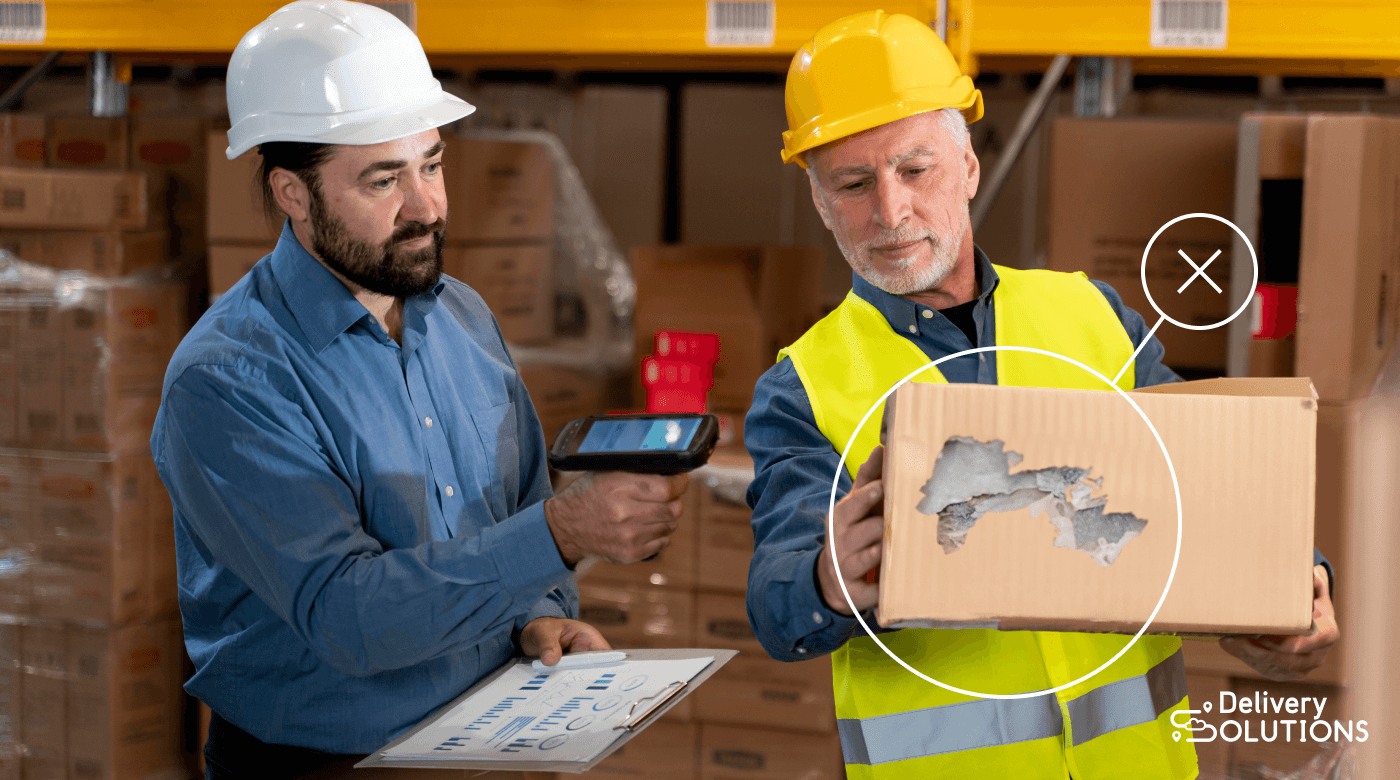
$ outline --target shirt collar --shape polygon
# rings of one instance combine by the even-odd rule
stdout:
[[[287,219],[270,261],[272,273],[293,316],[305,335],[311,348],[319,353],[340,335],[370,313],[340,280],[301,245]],[[416,297],[404,304],[421,306],[425,314],[446,284],[440,279],[430,292]]]
[[[858,274],[853,274],[852,290],[857,295],[877,308],[897,333],[912,333],[911,326],[916,326],[921,308],[927,308],[905,298],[879,289]],[[974,245],[974,261],[979,290],[979,306],[990,303],[992,293],[999,282],[997,272],[983,251]]]

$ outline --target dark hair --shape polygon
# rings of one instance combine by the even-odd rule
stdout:
[[[320,185],[319,166],[331,157],[334,146],[329,144],[282,141],[262,143],[257,149],[262,158],[256,174],[261,195],[263,210],[270,224],[280,227],[286,216],[277,203],[268,177],[274,168],[282,168],[296,175],[315,195],[319,195]]]

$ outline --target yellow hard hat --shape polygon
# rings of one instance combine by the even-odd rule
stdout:
[[[962,73],[946,45],[929,26],[908,15],[871,11],[847,16],[823,27],[795,55],[786,78],[785,103],[789,130],[783,133],[782,160],[805,166],[805,151],[916,114],[951,107],[960,109],[967,122],[975,122],[983,116],[982,97],[970,78]]]

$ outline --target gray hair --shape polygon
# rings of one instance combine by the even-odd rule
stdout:
[[[970,134],[967,123],[960,109],[952,107],[936,110],[938,124],[948,132],[959,148],[965,150],[969,148],[971,143]],[[809,177],[815,184],[816,175],[814,167],[809,164],[806,170]],[[809,161],[812,154],[818,150],[807,151]]]

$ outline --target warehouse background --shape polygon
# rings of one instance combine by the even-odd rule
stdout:
[[[445,87],[479,107],[449,135],[450,272],[476,287],[496,312],[549,435],[571,417],[644,405],[640,362],[660,329],[719,333],[723,345],[709,408],[725,417],[727,447],[695,478],[675,543],[651,564],[597,567],[580,578],[584,614],[618,646],[735,647],[742,655],[591,777],[695,780],[841,777],[827,660],[782,665],[767,659],[749,630],[742,599],[752,541],[743,494],[753,470],[738,442],[753,383],[775,354],[845,295],[851,274],[812,206],[805,173],[779,162],[785,60],[804,37],[857,4],[693,3],[711,15],[619,3],[613,18],[584,20],[565,4],[470,16],[427,2],[381,3],[418,27]],[[179,633],[170,507],[146,449],[166,361],[189,324],[269,250],[276,236],[255,199],[252,158],[225,160],[223,63],[236,38],[277,3],[176,4],[106,3],[19,2],[0,1],[0,248],[12,255],[0,269],[0,778],[178,778],[196,771],[201,715],[179,688],[187,670]],[[984,170],[976,239],[996,263],[1080,270],[1112,284],[1153,323],[1137,274],[1143,246],[1162,224],[1186,212],[1209,212],[1234,219],[1258,249],[1260,289],[1244,317],[1218,330],[1159,329],[1169,364],[1188,378],[1222,375],[1311,376],[1319,394],[1316,544],[1336,566],[1344,622],[1364,546],[1364,508],[1353,485],[1365,403],[1395,343],[1400,240],[1394,227],[1400,188],[1400,45],[1370,41],[1393,20],[1378,2],[1310,16],[1309,28],[1283,36],[1259,5],[1195,3],[1229,10],[1229,31],[1204,17],[1186,31],[1096,5],[1097,38],[1050,8],[979,2],[978,35],[955,2],[949,33],[969,63],[976,56],[988,115],[970,130]],[[1350,718],[1351,659],[1379,657],[1353,645],[1344,624],[1344,641],[1306,682],[1266,682],[1207,640],[1187,642],[1190,694],[1200,700],[1224,692],[1327,696]],[[1343,760],[1329,744],[1219,743],[1198,745],[1205,777],[1255,778]],[[1188,240],[1221,250],[1220,296],[1200,298],[1177,318],[1202,324],[1223,318],[1248,288],[1248,260],[1228,231],[1206,231]],[[993,202],[985,185],[993,168],[1025,141]],[[1027,136],[1016,125],[1040,89],[1045,115]],[[1041,84],[1059,52],[1079,55],[1068,70]],[[1176,34],[1187,35],[1167,58],[1151,36]],[[763,23],[722,23],[740,5]],[[1268,15],[1299,14],[1304,5],[1283,3]],[[189,40],[206,22],[209,44]]]

